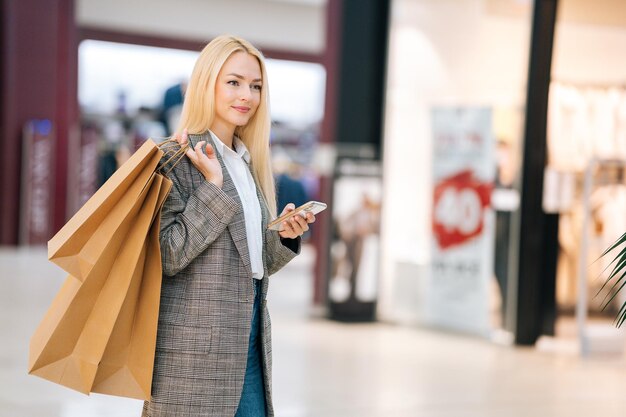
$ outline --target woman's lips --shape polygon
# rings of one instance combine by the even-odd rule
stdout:
[[[243,113],[247,113],[250,109],[249,107],[235,106],[233,106],[231,107],[239,112]]]

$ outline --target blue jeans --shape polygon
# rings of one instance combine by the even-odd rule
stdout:
[[[260,331],[261,319],[261,311],[260,307],[261,303],[261,280],[254,279],[254,289],[255,295],[252,318],[252,322],[249,345],[246,372],[244,382],[243,390],[238,408],[235,417],[266,417],[266,406],[261,345]]]

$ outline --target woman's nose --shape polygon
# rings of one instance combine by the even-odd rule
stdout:
[[[241,88],[241,92],[240,96],[241,100],[245,101],[249,101],[250,98],[252,93],[251,90],[252,87],[243,86],[245,87]]]

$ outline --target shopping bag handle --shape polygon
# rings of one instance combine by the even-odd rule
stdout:
[[[180,161],[185,155],[188,144],[185,147],[181,146],[179,142],[174,139],[167,139],[156,146],[163,151],[165,155],[172,155],[158,166],[157,170],[161,171],[163,167],[169,164],[173,159],[174,161],[171,165],[167,171],[163,172],[163,175],[167,176],[171,171]],[[177,147],[175,146],[179,146],[179,149],[172,153],[172,148]]]

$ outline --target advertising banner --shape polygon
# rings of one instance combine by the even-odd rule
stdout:
[[[52,230],[52,215],[53,201],[52,190],[54,186],[53,164],[54,146],[53,126],[50,120],[30,120],[24,125],[23,133],[21,191],[20,212],[20,226],[19,243],[23,245],[44,245],[51,236]]]
[[[484,108],[439,108],[432,111],[433,151],[432,265],[431,273],[428,318],[432,325],[486,336],[490,329],[490,290],[493,278],[493,254],[494,214],[489,205],[495,174],[494,145],[491,110]]]
[[[328,306],[330,318],[341,321],[374,321],[378,293],[380,239],[380,217],[382,201],[382,187],[381,164],[377,161],[343,159],[339,162],[333,183],[332,217],[333,231],[330,252],[331,267],[328,285]]]

